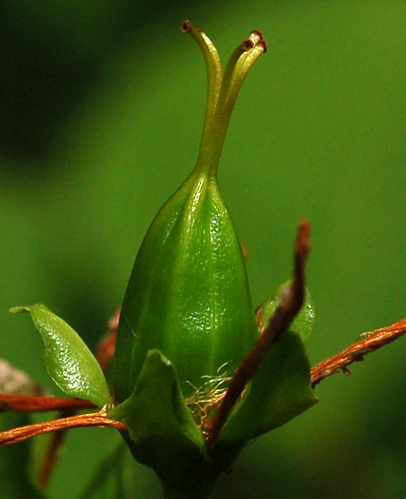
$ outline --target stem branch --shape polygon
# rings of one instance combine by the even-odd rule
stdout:
[[[0,393],[0,413],[5,411],[34,412],[45,412],[58,410],[63,411],[71,409],[81,410],[82,409],[95,408],[96,406],[89,401],[73,398],[63,398],[44,396],[18,396]]]
[[[366,354],[371,353],[384,346],[394,341],[406,333],[406,319],[403,319],[393,324],[367,333],[364,333],[360,336],[367,336],[364,340],[358,341],[340,353],[323,361],[312,368],[311,373],[312,386],[313,388],[325,378],[339,372],[343,372],[348,376],[350,373],[347,366],[355,362],[364,360]]]
[[[128,431],[126,424],[123,422],[112,420],[106,417],[104,413],[99,412],[97,413],[78,415],[50,421],[26,426],[13,429],[0,433],[0,447],[17,443],[26,439],[57,431],[82,427],[90,427],[94,426],[111,427],[119,429],[121,431]]]
[[[217,438],[227,419],[230,412],[247,385],[255,375],[263,359],[270,350],[282,337],[288,329],[303,305],[305,293],[305,265],[309,250],[310,225],[308,221],[301,220],[296,241],[294,257],[294,273],[292,282],[282,290],[279,305],[270,320],[254,347],[234,373],[226,393],[213,420],[209,425],[207,440],[209,444],[213,444]]]

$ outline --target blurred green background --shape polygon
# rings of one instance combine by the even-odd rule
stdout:
[[[205,102],[205,69],[198,48],[179,29],[182,19],[189,18],[212,38],[224,59],[254,28],[262,30],[268,42],[268,53],[259,59],[244,85],[229,131],[221,165],[220,182],[242,241],[250,253],[248,267],[255,305],[290,276],[293,241],[299,216],[308,217],[313,228],[308,280],[316,306],[316,327],[307,345],[313,365],[347,347],[362,332],[388,325],[406,316],[406,4],[404,0],[334,1],[275,0],[206,2],[104,0],[100,1],[2,0],[0,8],[0,276],[0,354],[57,394],[44,366],[42,341],[28,318],[7,313],[10,306],[42,302],[72,325],[94,347],[108,320],[121,301],[137,250],[153,215],[193,167],[199,144]],[[256,441],[244,451],[232,474],[222,477],[214,498],[259,498],[404,499],[406,491],[406,341],[402,339],[353,367],[351,379],[337,375],[316,388],[321,403],[288,425]],[[52,499],[74,499],[83,491],[91,474],[119,438],[113,430],[92,429],[70,432],[48,492]],[[140,499],[160,498],[160,487],[151,471],[137,464],[133,469]]]

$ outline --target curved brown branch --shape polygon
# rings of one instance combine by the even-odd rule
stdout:
[[[0,447],[16,443],[34,437],[57,431],[82,427],[89,427],[96,426],[117,428],[121,431],[128,431],[126,423],[109,419],[101,412],[97,413],[78,415],[61,419],[54,420],[42,423],[16,428],[0,433]]]
[[[16,396],[3,393],[0,393],[0,412],[8,411],[31,412],[43,412],[59,410],[61,411],[77,409],[78,410],[97,407],[89,401],[73,398],[64,398],[40,396]]]
[[[207,440],[210,445],[216,440],[227,419],[230,412],[247,385],[255,375],[263,359],[269,351],[284,335],[303,305],[305,293],[305,265],[309,250],[310,223],[301,219],[296,240],[294,258],[294,273],[292,283],[282,290],[279,304],[268,324],[258,339],[252,351],[247,355],[234,374],[224,397],[213,420],[209,424]]]
[[[358,341],[340,353],[318,364],[312,368],[311,373],[312,386],[313,388],[325,378],[339,372],[343,372],[348,376],[350,373],[347,368],[348,365],[358,361],[362,361],[366,354],[371,353],[384,346],[394,341],[406,333],[406,319],[402,319],[392,325],[372,331],[373,332],[364,333],[360,336],[367,336],[364,340]]]

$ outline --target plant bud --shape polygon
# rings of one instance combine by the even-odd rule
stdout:
[[[217,180],[217,168],[228,124],[237,95],[248,70],[266,47],[257,31],[233,53],[223,76],[217,51],[205,35],[184,22],[183,30],[188,32],[198,41],[206,61],[208,77],[208,94],[205,123],[199,156],[194,170],[183,184],[167,202],[154,219],[140,248],[125,295],[118,331],[115,358],[115,396],[120,403],[131,395],[149,350],[157,349],[173,363],[183,394],[190,393],[203,385],[205,376],[215,376],[225,363],[230,370],[236,368],[253,345],[258,335],[258,329],[253,311],[242,250],[231,219],[220,192]]]

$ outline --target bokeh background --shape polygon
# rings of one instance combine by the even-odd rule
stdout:
[[[308,345],[312,365],[352,344],[361,332],[388,325],[406,316],[406,3],[402,0],[321,0],[193,1],[70,0],[66,1],[2,0],[0,7],[0,354],[52,391],[58,393],[44,368],[42,340],[27,317],[8,314],[10,306],[43,302],[73,326],[93,348],[112,314],[121,301],[138,247],[155,212],[193,167],[199,144],[205,101],[205,72],[202,57],[192,40],[178,29],[186,17],[205,29],[224,58],[255,28],[262,30],[268,42],[269,52],[259,59],[244,85],[231,124],[219,173],[223,192],[243,242],[249,252],[248,268],[255,305],[290,276],[293,242],[298,219],[303,215],[312,222],[313,230],[308,282],[316,305],[317,321]],[[298,419],[251,444],[242,454],[232,474],[222,477],[214,498],[405,499],[406,487],[406,340],[402,339],[353,367],[351,378],[338,375],[325,381],[315,389],[321,403]],[[113,430],[92,429],[70,432],[48,492],[51,499],[79,498],[93,472],[119,438]],[[160,497],[160,486],[151,471],[137,464],[132,472],[139,487],[134,497],[153,499]],[[2,449],[2,470],[11,453]]]

